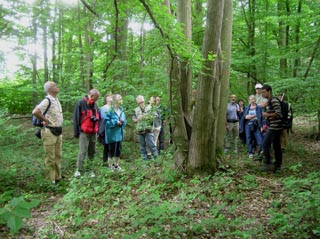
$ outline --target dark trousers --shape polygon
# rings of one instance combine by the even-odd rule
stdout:
[[[109,148],[108,147],[110,157],[120,157],[121,155],[122,143],[120,140],[119,142],[115,142],[111,143],[108,144]]]
[[[103,160],[104,162],[108,162],[109,149],[109,145],[104,143],[103,146],[104,147],[103,150]]]
[[[282,164],[282,159],[281,140],[281,134],[282,130],[276,130],[268,129],[264,137],[263,143],[263,147],[264,163],[267,164],[271,164],[271,151],[270,153],[271,145],[272,145],[274,151],[275,157],[275,161],[274,165],[276,168],[280,168]]]
[[[164,125],[162,125],[160,131],[158,138],[159,142],[158,147],[158,152],[160,152],[160,150],[164,150],[165,138]]]

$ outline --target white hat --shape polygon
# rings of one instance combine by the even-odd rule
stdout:
[[[259,83],[255,85],[255,89],[261,89],[262,88],[262,84]]]

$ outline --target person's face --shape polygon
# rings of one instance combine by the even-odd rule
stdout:
[[[144,98],[141,97],[136,100],[137,104],[139,104],[139,105],[144,103]]]
[[[152,95],[152,97],[150,97],[149,102],[150,104],[154,104],[155,103],[155,99]]]
[[[90,99],[94,101],[94,102],[98,100],[99,96],[99,94],[92,94],[88,97],[90,97]]]
[[[242,106],[244,105],[244,102],[243,101],[239,101],[239,105]]]
[[[107,96],[106,98],[106,102],[109,103],[113,101],[111,96]]]
[[[231,102],[234,103],[236,102],[236,96],[235,95],[231,95]]]
[[[270,95],[270,92],[265,89],[262,89],[261,91],[262,97],[267,98],[268,99]]]
[[[117,104],[120,105],[124,104],[123,103],[123,101],[122,97],[119,97],[117,100]]]
[[[60,90],[57,85],[57,84],[52,84],[49,89],[49,92],[57,94],[57,92],[58,94]]]
[[[261,94],[262,93],[262,89],[260,88],[256,88],[256,94]]]
[[[159,105],[161,100],[161,98],[160,97],[156,97],[156,104]]]
[[[251,104],[255,104],[256,102],[255,98],[253,97],[249,98],[250,105]]]

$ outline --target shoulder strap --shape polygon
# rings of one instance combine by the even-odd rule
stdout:
[[[47,98],[49,103],[46,109],[43,114],[44,116],[46,114],[51,105],[51,101],[50,98],[46,97],[46,100]]]

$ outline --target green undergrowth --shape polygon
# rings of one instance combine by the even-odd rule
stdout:
[[[0,201],[1,205],[0,224],[0,238],[23,238],[27,236],[35,238],[149,238],[298,238],[318,238],[320,234],[320,174],[316,166],[319,165],[314,152],[310,152],[305,145],[298,142],[290,142],[285,153],[284,169],[278,174],[265,174],[256,170],[259,164],[248,159],[247,154],[243,151],[238,155],[227,155],[223,166],[215,175],[204,177],[188,177],[175,170],[171,150],[168,150],[155,161],[142,161],[138,155],[138,146],[136,142],[124,142],[125,158],[120,161],[124,172],[112,172],[102,165],[102,145],[97,145],[97,158],[94,163],[96,178],[91,178],[85,175],[79,178],[73,178],[79,143],[71,137],[64,140],[62,169],[65,177],[64,182],[53,187],[44,176],[43,151],[41,141],[34,136],[34,128],[26,127],[22,124],[11,124],[8,131],[1,132],[0,151],[1,166],[0,173]],[[47,211],[46,216],[39,218],[40,225],[32,224],[31,220],[37,210]],[[11,231],[7,219],[11,217],[18,227]],[[9,123],[2,120],[0,126]],[[71,128],[67,128],[69,136]]]

